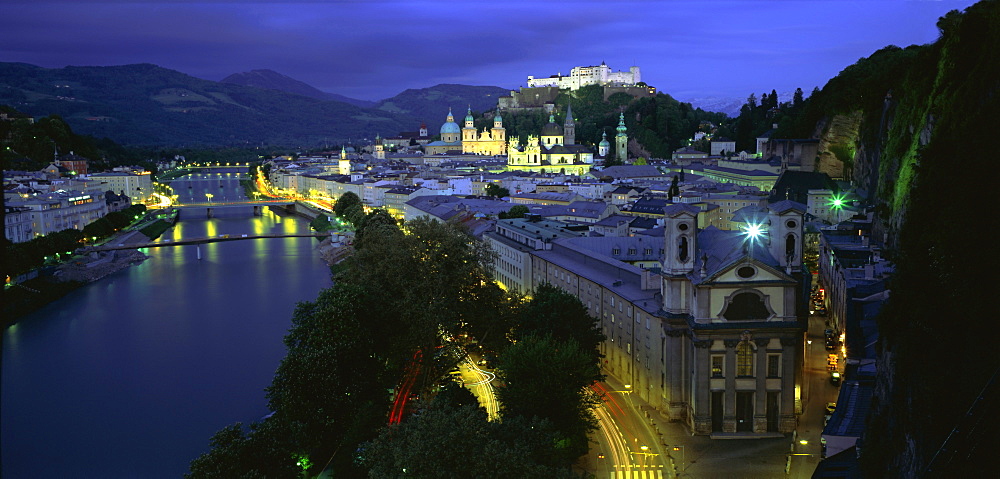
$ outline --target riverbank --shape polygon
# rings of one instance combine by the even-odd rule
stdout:
[[[59,299],[75,289],[145,261],[148,257],[137,250],[121,250],[123,251],[96,252],[85,255],[76,255],[58,265],[42,268],[35,278],[5,287],[2,308],[4,327],[50,303]],[[150,238],[141,232],[132,230],[122,232],[106,241],[107,243],[126,244],[139,244],[149,242]]]

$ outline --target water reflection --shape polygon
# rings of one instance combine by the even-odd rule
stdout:
[[[3,332],[3,475],[7,477],[181,477],[191,460],[206,450],[212,433],[236,421],[251,422],[268,413],[264,391],[285,351],[282,342],[296,302],[314,299],[319,289],[329,285],[329,272],[314,250],[315,240],[310,238],[248,240],[216,243],[210,260],[196,260],[194,246],[150,248],[148,261],[78,290]],[[273,231],[308,232],[307,221],[268,213],[256,218],[185,219],[163,236],[172,240],[207,236],[212,229],[219,234],[250,234]]]

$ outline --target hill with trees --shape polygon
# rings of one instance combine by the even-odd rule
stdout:
[[[849,66],[801,102],[775,105],[770,94],[749,100],[733,124],[740,149],[753,137],[778,122],[773,138],[819,138],[821,163],[834,163],[854,185],[851,194],[875,213],[873,237],[885,241],[885,253],[898,267],[890,282],[891,296],[878,319],[880,334],[877,382],[866,431],[859,448],[863,477],[974,477],[993,464],[1000,441],[1000,380],[1000,358],[991,345],[994,315],[989,300],[996,271],[990,248],[994,234],[988,226],[990,194],[993,188],[991,153],[1000,105],[1000,63],[995,53],[1000,47],[1000,1],[984,0],[961,12],[953,10],[938,20],[939,39],[930,45],[888,46]]]

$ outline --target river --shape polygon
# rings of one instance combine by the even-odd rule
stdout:
[[[320,260],[314,238],[277,238],[202,244],[200,261],[194,246],[149,248],[147,261],[81,288],[23,319],[3,332],[2,425],[3,478],[178,478],[187,471],[190,461],[208,449],[212,434],[237,420],[246,424],[268,414],[264,390],[285,352],[283,342],[296,302],[315,299],[318,292],[331,284],[328,267]],[[306,219],[277,215],[265,207],[263,216],[225,217],[184,219],[160,238],[175,240],[220,235],[302,233],[310,231]],[[190,189],[190,194],[203,194],[206,188],[224,189],[231,198],[238,199],[236,177],[195,175],[213,180]]]

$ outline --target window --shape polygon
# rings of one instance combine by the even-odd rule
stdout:
[[[769,354],[767,357],[767,377],[780,377],[780,362],[781,354]]]
[[[737,346],[737,376],[753,376],[753,348],[751,342],[747,340],[743,340]]]
[[[747,291],[736,294],[731,299],[722,316],[729,321],[752,320],[766,320],[770,315],[768,309],[760,295],[754,292]]]
[[[644,250],[644,254],[647,255],[653,254],[652,253],[652,248],[645,248]]]
[[[711,355],[711,376],[717,378],[724,377],[723,370],[723,365],[724,355]]]
[[[635,255],[636,253],[636,249],[634,248],[629,248],[628,250],[628,254],[631,255]]]
[[[620,253],[620,248],[613,248],[612,253],[614,255],[619,255]]]

